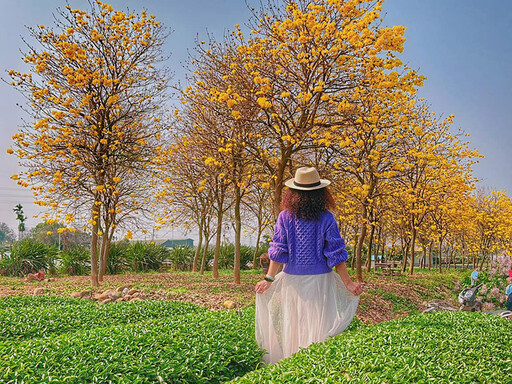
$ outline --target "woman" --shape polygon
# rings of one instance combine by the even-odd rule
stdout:
[[[317,169],[310,167],[297,168],[294,179],[289,180],[284,184],[289,188],[284,195],[273,238],[268,252],[270,263],[267,275],[256,286],[256,339],[260,347],[267,351],[263,361],[271,364],[290,356],[301,348],[307,347],[312,343],[324,341],[329,337],[341,333],[351,322],[356,310],[362,290],[361,286],[351,280],[346,268],[347,253],[344,241],[341,237],[334,216],[328,209],[334,208],[334,201],[327,188],[331,181],[320,179]],[[283,272],[277,273],[283,263]],[[332,272],[334,267],[337,273]]]

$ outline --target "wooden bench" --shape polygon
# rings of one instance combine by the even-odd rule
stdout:
[[[381,262],[375,263],[375,267],[374,269],[376,273],[381,273],[384,275],[390,275],[392,276],[401,274],[401,262],[399,261],[388,261],[386,262]]]

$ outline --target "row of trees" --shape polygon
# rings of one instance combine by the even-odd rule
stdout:
[[[358,280],[362,278],[364,244],[370,250],[401,242],[404,265],[413,274],[416,245],[452,244],[479,255],[491,254],[505,237],[493,238],[494,243],[477,249],[478,238],[468,225],[479,211],[479,200],[498,198],[506,205],[511,202],[505,195],[492,193],[487,199],[472,195],[475,181],[470,168],[480,155],[469,147],[462,132],[452,132],[453,117],[439,118],[416,93],[425,79],[398,59],[405,40],[403,27],[383,27],[381,14],[383,0],[290,0],[282,2],[269,1],[261,10],[255,10],[247,37],[238,26],[221,41],[199,42],[189,62],[186,88],[174,87],[182,103],[166,120],[169,74],[163,66],[162,46],[167,35],[164,27],[144,11],[137,15],[122,13],[99,1],[92,3],[90,13],[69,8],[59,10],[55,29],[40,26],[29,31],[42,50],[28,44],[25,60],[31,67],[30,73],[11,71],[12,82],[28,99],[27,109],[33,120],[15,136],[16,153],[26,170],[12,177],[21,185],[32,189],[39,205],[51,208],[47,219],[63,219],[66,224],[87,221],[83,228],[91,233],[92,284],[97,285],[103,278],[113,234],[121,225],[129,238],[141,216],[156,221],[159,226],[172,225],[199,229],[199,242],[193,264],[196,271],[204,261],[211,242],[215,245],[213,274],[218,277],[218,256],[225,223],[231,223],[235,238],[234,281],[240,283],[240,246],[243,229],[256,231],[257,243],[270,230],[279,208],[284,182],[298,166],[313,165],[331,180],[338,203],[337,214],[343,234],[353,246]]]

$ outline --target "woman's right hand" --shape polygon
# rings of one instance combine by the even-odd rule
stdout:
[[[273,283],[265,280],[263,280],[259,282],[256,285],[255,289],[256,293],[261,294],[263,294],[269,287]]]

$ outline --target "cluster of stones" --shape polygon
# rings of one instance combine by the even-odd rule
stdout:
[[[447,302],[442,300],[436,299],[434,299],[429,302],[425,302],[421,304],[427,308],[422,312],[425,313],[443,311],[455,311],[458,309],[450,303]]]
[[[109,289],[101,293],[94,293],[90,291],[73,292],[70,296],[76,298],[91,299],[101,304],[104,304],[112,302],[117,302],[126,301],[130,302],[137,301],[141,301],[145,299],[145,296],[143,292],[137,289],[133,289],[131,286],[127,285],[126,286],[122,286],[115,289]]]

